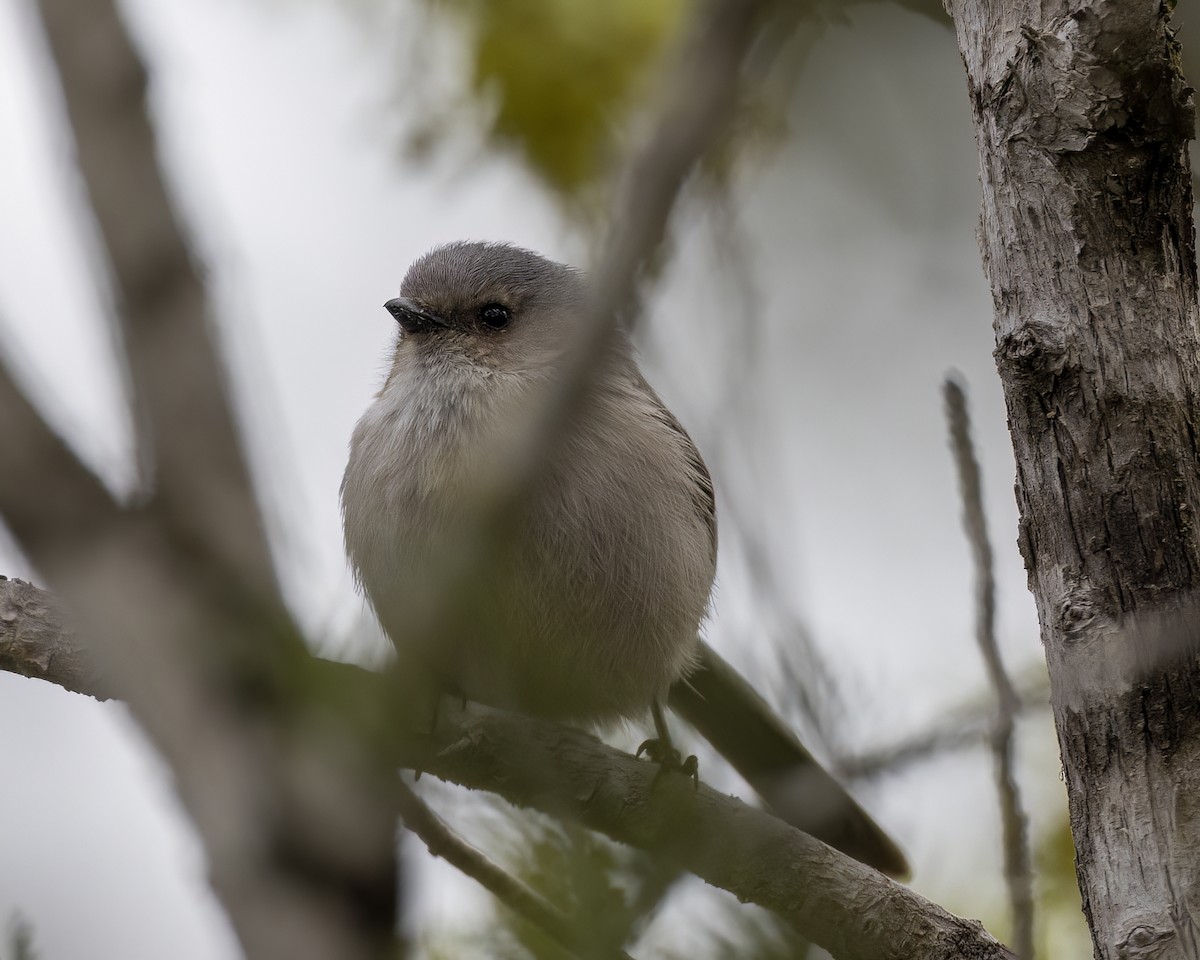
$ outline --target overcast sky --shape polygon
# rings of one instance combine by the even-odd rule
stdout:
[[[1001,641],[1013,668],[1039,661],[1036,623],[1016,548],[1011,455],[991,352],[990,302],[975,243],[978,196],[968,105],[953,39],[944,28],[881,5],[822,40],[804,74],[786,143],[735,186],[736,232],[730,237],[693,209],[682,217],[678,256],[646,321],[645,351],[652,378],[710,459],[729,514],[764,532],[786,614],[800,615],[834,670],[842,696],[837,740],[863,749],[919,728],[982,688],[980,660],[971,640],[971,578],[941,411],[940,380],[953,367],[969,382],[999,574]],[[579,260],[584,248],[517,160],[453,157],[425,166],[405,159],[401,148],[405,104],[419,94],[396,70],[415,18],[329,2],[131,0],[124,5],[153,72],[153,101],[177,198],[214,283],[221,329],[289,597],[314,639],[336,643],[364,617],[342,555],[337,494],[350,429],[378,384],[393,329],[380,304],[395,294],[407,263],[436,243],[462,238],[511,240],[558,258]],[[170,781],[117,705],[97,705],[49,686],[0,674],[0,824],[0,919],[18,908],[34,921],[43,955],[225,960],[237,949],[204,885],[202,856],[172,797]],[[45,410],[112,485],[128,484],[128,434],[77,198],[54,88],[26,0],[0,1],[0,344]],[[988,909],[1000,890],[989,760],[981,754],[922,766],[865,788],[862,798],[914,856],[917,887],[963,911]],[[752,674],[763,671],[761,610],[731,537],[725,537],[712,639]],[[1039,821],[1059,811],[1052,736],[1043,717],[1022,741],[1024,767]],[[450,918],[462,886],[421,867],[421,917]],[[0,574],[34,576],[11,547],[0,543]]]

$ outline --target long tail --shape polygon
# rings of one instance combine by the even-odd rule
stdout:
[[[908,877],[909,867],[901,850],[825,769],[815,760],[785,723],[741,675],[704,643],[698,669],[670,689],[669,706],[697,729],[761,795],[773,812],[783,820],[864,863],[896,878]]]

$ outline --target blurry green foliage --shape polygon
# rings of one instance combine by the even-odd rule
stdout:
[[[1093,954],[1089,930],[1083,916],[1074,863],[1074,848],[1066,809],[1050,830],[1043,833],[1036,839],[1033,850],[1035,930],[1035,944],[1038,960],[1090,960]],[[981,918],[984,926],[1003,942],[1011,943],[1011,920],[1007,915],[1006,904],[996,904],[997,911]],[[948,905],[952,912],[964,913],[961,909]]]
[[[688,0],[608,0],[602,4],[584,0],[439,0],[434,7],[459,14],[468,29],[472,94],[492,106],[490,138],[518,149],[535,172],[560,194],[572,195],[605,172],[620,130],[647,90],[661,53],[683,24]]]
[[[1090,933],[1082,913],[1080,893],[1075,869],[1074,848],[1068,818],[1064,815],[1054,828],[1042,837],[1035,850],[1035,879],[1039,913],[1037,925],[1038,940],[1037,947],[1040,957],[1056,960],[1088,960],[1093,954]]]
[[[639,918],[632,893],[637,884],[639,854],[624,849],[578,826],[564,824],[544,829],[531,825],[510,849],[506,866],[512,873],[551,902],[576,922],[576,956],[610,958],[625,944]],[[538,928],[517,915],[505,911],[502,917],[511,939],[521,948],[517,955],[547,960],[566,960],[570,955]]]
[[[551,901],[577,922],[574,957],[612,958],[621,947],[638,954],[638,938],[661,905],[667,900],[680,873],[642,852],[616,844],[575,825],[563,824],[544,828],[529,823],[515,838],[504,859],[505,868]],[[767,911],[737,903],[713,890],[714,909],[705,913],[702,952],[691,950],[685,955],[669,949],[664,958],[680,960],[805,960],[809,947],[781,919]],[[571,956],[540,930],[517,915],[501,909],[496,930],[516,948],[513,957],[531,957],[540,960],[567,960]]]
[[[780,918],[766,910],[750,905],[731,904],[724,902],[722,908],[714,911],[706,931],[706,944],[703,952],[690,951],[686,953],[669,951],[668,960],[805,960],[813,955],[828,957],[814,948]]]

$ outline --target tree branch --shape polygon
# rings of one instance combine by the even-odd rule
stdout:
[[[112,267],[139,417],[144,417],[157,470],[153,489],[146,500],[121,511],[0,370],[1,512],[29,556],[54,583],[105,670],[90,692],[121,695],[173,770],[177,789],[205,844],[212,880],[249,957],[376,959],[394,953],[397,904],[393,800],[378,783],[394,780],[389,755],[364,751],[356,735],[295,686],[308,656],[302,637],[283,608],[205,314],[204,296],[167,198],[144,105],[145,74],[111,0],[85,4],[48,0],[40,4],[76,139],[79,162]],[[22,672],[61,673],[73,664],[62,652],[31,658],[25,632],[11,635]]]
[[[0,576],[0,670],[52,683],[72,692],[84,694],[101,700],[108,699],[98,671],[68,626],[51,594],[26,582]]]
[[[472,707],[464,712],[447,703],[434,735],[406,737],[400,746],[400,763],[467,787],[496,793],[512,803],[578,822],[622,842],[646,849],[736,896],[775,911],[804,936],[843,960],[950,960],[966,957],[994,960],[1015,960],[1015,956],[992,938],[978,923],[954,917],[937,905],[760,810],[683,777],[658,777],[658,767],[611,748],[586,732],[535,719]],[[333,685],[346,690],[352,702],[373,703],[387,688],[387,678],[347,665],[312,661]],[[36,598],[23,608],[39,611],[43,634],[50,634],[56,613],[42,591],[14,581],[0,581],[0,611],[6,594]],[[0,635],[0,666],[11,661],[6,647],[14,636],[28,633],[18,627]],[[56,683],[58,672],[51,666],[40,671],[42,678]],[[71,634],[59,629],[61,642],[71,646]],[[386,792],[398,806],[403,802],[393,788]],[[92,694],[86,677],[75,686]]]
[[[980,701],[950,711],[935,725],[892,744],[839,760],[836,771],[847,778],[862,779],[876,777],[947,752],[974,747],[991,740],[994,723],[994,708],[991,702]],[[1017,714],[1049,708],[1049,691],[1044,676],[1037,676],[1017,685]]]
[[[997,787],[1000,802],[1005,880],[1008,889],[1013,926],[1013,940],[1017,954],[1025,960],[1034,960],[1033,928],[1034,914],[1031,865],[1026,820],[1021,804],[1014,766],[1014,739],[1015,717],[1020,705],[1017,694],[1003,664],[995,634],[995,586],[992,551],[987,532],[979,467],[971,441],[969,417],[964,393],[960,385],[951,378],[944,382],[944,395],[952,449],[957,470],[963,506],[963,524],[972,552],[976,573],[976,640],[985,664],[989,681],[996,694],[997,706],[991,737]]]
[[[105,487],[68,446],[46,423],[15,382],[4,363],[0,362],[0,449],[3,453],[3,467],[0,471],[0,513],[18,542],[40,542],[48,549],[66,551],[87,540],[117,519],[118,507]]]
[[[152,471],[153,495],[164,515],[194,546],[208,551],[217,563],[268,597],[275,591],[273,567],[208,316],[208,304],[159,167],[157,141],[146,112],[147,74],[111,0],[80,4],[72,0],[41,0],[33,6],[39,10],[57,69],[74,139],[77,163],[103,240],[134,393],[134,420],[139,432],[143,466]]]
[[[741,73],[762,23],[780,0],[704,0],[698,5],[692,27],[664,79],[665,96],[646,128],[651,132],[633,148],[618,178],[608,229],[589,288],[590,300],[579,337],[554,388],[550,389],[513,443],[525,453],[511,457],[514,469],[502,480],[484,514],[500,532],[491,536],[498,540],[520,514],[526,495],[533,489],[548,458],[603,365],[599,362],[620,334],[621,324],[631,324],[643,271],[659,251],[678,198],[689,175],[732,122],[742,90]]]

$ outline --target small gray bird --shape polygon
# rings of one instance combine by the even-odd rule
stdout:
[[[619,336],[546,464],[526,510],[491,560],[486,575],[463,594],[455,627],[429,642],[429,625],[460,551],[470,549],[482,518],[483,490],[511,469],[521,428],[555,382],[582,320],[587,292],[581,273],[509,244],[459,242],[437,248],[411,265],[397,297],[385,305],[401,328],[385,384],[354,430],[341,493],[346,547],[357,576],[397,650],[430,674],[442,689],[488,704],[553,719],[599,724],[621,718],[642,719],[652,710],[662,739],[661,704],[669,703],[714,744],[784,818],[858,858],[896,875],[907,871],[900,851],[819,765],[740,677],[698,638],[715,574],[717,537],[714,494],[709,474],[691,439],[640,374],[627,338]]]

